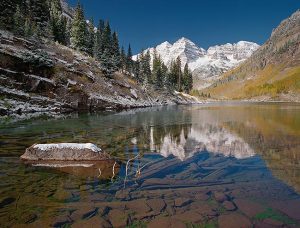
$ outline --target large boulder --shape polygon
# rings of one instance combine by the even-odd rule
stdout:
[[[21,157],[22,160],[33,161],[96,161],[107,160],[111,158],[107,153],[100,151],[102,150],[95,145],[90,143],[85,144],[67,143],[62,143],[58,144],[35,144],[28,148],[27,148],[25,152]]]

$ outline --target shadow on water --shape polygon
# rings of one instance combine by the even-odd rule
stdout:
[[[3,121],[0,127],[0,178],[1,182],[0,203],[0,220],[4,227],[20,224],[38,226],[59,226],[70,225],[87,226],[96,225],[122,227],[127,225],[140,227],[147,226],[183,226],[191,227],[204,225],[230,227],[240,224],[247,226],[299,226],[300,196],[300,106],[292,104],[220,104],[189,106],[174,106],[132,110],[120,113],[88,114],[53,117],[37,117],[27,119]],[[113,162],[94,165],[86,164],[58,164],[54,167],[48,167],[43,164],[30,165],[21,163],[18,158],[26,148],[36,142],[40,143],[63,142],[93,142],[121,161],[115,167]]]

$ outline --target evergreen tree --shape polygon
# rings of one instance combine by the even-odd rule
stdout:
[[[132,60],[132,51],[130,43],[128,47],[127,58],[130,60]]]
[[[126,71],[130,73],[131,75],[132,71],[133,65],[132,55],[132,51],[130,43],[128,47],[127,55],[126,60],[127,58],[126,63]]]
[[[24,34],[26,37],[30,37],[35,33],[36,29],[36,28],[32,23],[30,19],[31,18],[26,18],[24,28]]]
[[[139,68],[135,70],[139,71],[137,73],[138,77],[137,78],[137,82],[141,84],[146,84],[145,81],[146,83],[146,78],[144,73],[145,65],[145,56],[144,51],[143,49],[139,55],[138,55],[137,59],[138,63],[138,66]]]
[[[25,23],[24,16],[21,11],[19,5],[18,5],[15,13],[13,18],[14,20],[14,32],[18,35],[24,35],[24,29]]]
[[[107,51],[112,51],[112,39],[111,28],[109,22],[106,22],[105,26],[102,33],[102,38],[101,40],[103,52],[107,49],[109,50]],[[110,54],[112,54],[111,52]]]
[[[18,0],[20,3],[19,4],[21,12],[24,16],[24,20],[25,22],[26,18],[28,18],[29,14],[29,2],[31,1],[27,0]]]
[[[72,22],[71,35],[71,40],[70,38],[71,43],[71,47],[75,49],[80,51],[87,52],[87,25],[84,16],[83,10],[79,3],[78,4],[76,8],[74,17]]]
[[[162,77],[162,62],[160,58],[157,54],[156,50],[154,50],[153,63],[152,72],[152,76],[150,81],[148,82],[155,84],[157,88],[159,88],[161,87],[163,82]]]
[[[117,71],[120,66],[120,61],[119,44],[117,36],[117,34],[112,35],[110,26],[109,22],[106,22],[105,26],[102,33],[101,40],[101,46],[100,46],[103,50],[103,51],[100,58],[101,64],[103,70],[106,75],[110,75],[114,72]]]
[[[62,8],[60,0],[52,0],[50,3],[50,24],[51,30],[53,37],[54,41],[57,41],[62,44],[67,44],[66,37],[66,29],[67,23],[66,18],[63,17],[62,12]]]
[[[60,25],[61,33],[60,33],[61,35],[59,39],[60,43],[64,45],[69,45],[70,41],[70,35],[69,35],[67,30],[69,29],[68,26],[69,26],[68,23],[68,19],[62,15],[61,16],[60,21],[61,19]]]
[[[95,31],[94,22],[93,18],[89,21],[88,25],[87,42],[87,53],[91,56],[93,56],[94,51],[95,39],[96,36]]]
[[[121,69],[123,73],[125,72],[126,68],[127,61],[127,57],[123,46],[122,46],[120,55],[121,65]]]
[[[147,79],[147,82],[150,83],[152,82],[151,75],[151,63],[150,65],[151,58],[150,51],[148,50],[145,56],[145,63],[144,68],[145,66],[144,71],[144,73]]]
[[[101,35],[103,33],[105,26],[105,21],[101,19],[99,20],[98,29]]]
[[[48,24],[50,17],[50,8],[47,0],[30,0],[28,10],[29,8],[30,13],[29,13],[32,21],[37,27],[37,29],[43,30],[43,34],[45,35],[45,31],[46,31],[47,35],[49,31],[47,31],[49,24]]]
[[[151,84],[151,68],[150,64],[151,58],[150,53],[148,50],[144,55],[144,51],[142,51],[139,57],[139,63],[140,72],[139,74],[140,80],[146,87],[150,82]]]
[[[106,76],[110,76],[117,70],[113,61],[110,50],[106,48],[101,56],[100,62],[100,66],[103,72]]]
[[[136,61],[133,61],[133,74],[136,79],[137,83],[142,84],[143,82],[143,77],[142,79],[140,72],[141,74],[140,67],[140,63],[139,56]]]
[[[95,37],[93,51],[93,56],[96,60],[100,60],[102,52],[101,51],[101,35],[99,31],[99,30],[98,28],[95,34]]]
[[[177,72],[176,62],[174,61],[171,62],[170,71],[168,75],[168,82],[170,83],[170,87],[173,89],[175,89],[177,82],[177,74],[178,70]]]
[[[168,80],[168,67],[162,62],[161,68],[162,72],[162,83],[166,88],[170,88],[170,84]]]
[[[71,36],[72,24],[71,20],[69,20],[65,18],[64,21],[65,21],[64,23],[66,24],[65,41],[66,45],[69,46],[71,45]]]
[[[156,72],[155,85],[157,89],[161,89],[163,85],[163,73],[161,65]]]
[[[188,64],[186,64],[184,68],[183,77],[182,76],[183,84],[183,88],[186,93],[188,93],[192,90],[193,84],[193,79],[192,74],[189,69]]]
[[[112,56],[114,64],[116,69],[120,69],[121,67],[121,61],[120,50],[118,37],[116,32],[114,32],[112,36]]]
[[[176,60],[177,76],[176,74],[177,78],[177,90],[181,92],[182,90],[182,77],[181,64],[181,60],[179,56]]]
[[[104,50],[102,39],[103,37],[103,33],[105,26],[105,22],[101,19],[100,18],[98,25],[97,30],[95,34],[94,43],[94,51],[93,55],[95,59],[100,60],[101,58],[101,56]]]
[[[174,61],[172,61],[170,69],[170,73],[168,75],[168,79],[170,83],[170,86],[174,89],[179,90],[177,91],[182,91],[182,76],[181,65],[181,61],[179,57]]]
[[[1,0],[0,3],[0,27],[6,29],[12,30],[14,27],[13,28],[14,22],[14,15],[18,4],[19,6],[20,2],[19,0]]]

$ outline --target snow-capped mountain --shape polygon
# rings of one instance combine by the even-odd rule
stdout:
[[[228,43],[223,45],[219,45],[211,47],[206,50],[198,46],[187,38],[181,38],[173,44],[171,44],[167,41],[154,48],[149,48],[145,50],[145,54],[149,50],[152,58],[154,55],[155,51],[162,59],[165,64],[169,67],[172,61],[179,57],[181,58],[182,68],[188,62],[189,68],[193,71],[194,79],[194,87],[199,89],[204,88],[212,84],[216,80],[218,79],[221,74],[238,65],[251,56],[253,52],[259,48],[259,45],[253,42],[241,41],[235,44]],[[132,57],[135,61],[139,55],[137,55]]]

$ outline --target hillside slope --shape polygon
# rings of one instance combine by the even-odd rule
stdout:
[[[169,104],[182,104],[194,102],[193,98],[163,90],[159,91],[154,91],[150,88],[143,88],[139,85],[129,76],[117,73],[110,77],[103,75],[99,67],[99,63],[93,59],[71,49],[53,42],[46,41],[26,40],[22,38],[14,36],[10,33],[5,31],[0,31],[0,115],[4,115],[12,113],[43,112],[95,111],[106,109],[118,109]]]
[[[300,9],[286,20],[282,21],[278,27],[274,29],[271,36],[264,45],[259,48],[252,56],[238,67],[224,74],[221,79],[208,88],[201,92],[210,93],[212,97],[219,99],[240,99],[263,100],[300,101]]]

